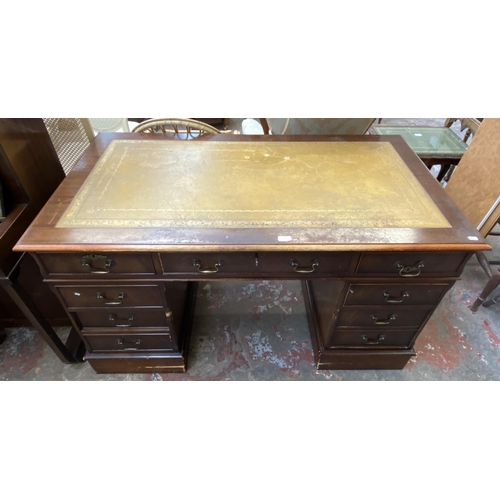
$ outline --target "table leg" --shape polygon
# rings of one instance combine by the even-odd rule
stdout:
[[[470,309],[474,314],[478,309],[484,302],[487,298],[500,284],[500,273],[490,278],[485,287],[474,303],[470,307]]]
[[[487,275],[490,280],[493,276],[493,274],[490,267],[490,264],[484,252],[476,252],[475,254],[477,258],[479,263]]]
[[[445,164],[441,164],[441,166],[440,171],[437,177],[437,179],[440,183],[441,182],[452,168],[453,166],[453,164]]]
[[[496,304],[500,302],[500,293],[492,298],[487,300],[483,303],[483,307],[489,307],[494,304]]]
[[[2,280],[2,284],[10,297],[23,313],[33,326],[41,335],[61,361],[65,363],[74,363],[81,362],[85,351],[84,345],[76,331],[72,328],[65,345],[61,340],[44,317],[17,280],[18,269],[15,269],[13,273],[4,280]]]

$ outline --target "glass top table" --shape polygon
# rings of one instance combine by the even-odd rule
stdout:
[[[438,156],[442,158],[459,159],[463,155],[467,148],[466,144],[453,132],[448,127],[412,127],[396,126],[376,125],[371,127],[376,135],[398,135],[402,136],[415,153],[421,157],[434,157]]]

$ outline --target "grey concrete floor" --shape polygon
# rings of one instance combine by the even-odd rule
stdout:
[[[402,370],[317,371],[314,366],[313,356],[303,298],[299,283],[291,281],[221,282],[203,282],[198,289],[187,373],[123,374],[97,375],[87,363],[68,365],[61,363],[33,328],[5,329],[6,339],[0,346],[0,380],[202,380],[438,380],[500,380],[500,305],[481,309],[475,314],[470,313],[469,306],[487,282],[487,276],[473,256],[466,267],[461,279],[448,293],[420,335],[415,346],[417,356]],[[491,236],[487,238],[494,250],[487,255],[490,260],[500,260],[500,238]],[[416,124],[430,124],[441,125],[444,119],[415,119]],[[413,119],[387,119],[382,123],[407,123]],[[67,329],[60,329],[61,336],[67,335]]]

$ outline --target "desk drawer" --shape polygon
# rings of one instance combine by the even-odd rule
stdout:
[[[413,284],[409,283],[401,284],[387,283],[389,284],[351,284],[346,297],[345,305],[392,305],[396,306],[419,305],[435,305],[439,302],[450,286],[448,283],[432,284]]]
[[[116,329],[148,327],[159,327],[164,328],[170,326],[170,318],[166,316],[164,308],[144,308],[130,309],[108,308],[101,309],[91,309],[72,311],[72,313],[76,318],[82,328],[99,328]]]
[[[108,278],[113,275],[154,275],[155,271],[151,255],[148,253],[101,253],[97,254],[85,253],[38,253],[37,255],[45,268],[49,276],[71,274],[75,276],[86,276],[96,279]]]
[[[361,308],[353,307],[345,307],[341,310],[336,327],[370,327],[376,330],[391,327],[419,327],[429,314],[432,309],[422,308],[398,308],[394,307],[388,308],[366,307]]]
[[[268,253],[258,253],[258,268],[261,272],[266,274],[287,275],[304,278],[317,275],[340,276],[347,274],[352,255],[351,253],[343,252],[331,252],[327,253],[315,252],[268,252]]]
[[[381,349],[391,347],[406,348],[410,346],[418,330],[413,330],[347,330],[336,330],[333,334],[327,348],[356,347],[374,349]]]
[[[91,352],[112,352],[129,351],[152,350],[172,350],[173,346],[171,337],[168,333],[160,334],[127,334],[112,335],[114,334],[88,334],[83,336]]]
[[[194,252],[192,253],[164,253],[160,254],[161,262],[164,274],[178,274],[208,277],[222,275],[229,275],[255,273],[256,267],[255,253],[226,253]]]
[[[57,285],[56,288],[62,297],[68,307],[89,307],[93,308],[98,307],[111,307],[156,306],[163,306],[160,289],[157,285],[116,286],[100,285],[101,286],[75,285],[68,286],[62,285]]]
[[[462,252],[396,252],[392,253],[384,252],[364,252],[361,257],[355,274],[366,275],[381,275],[408,278],[429,275],[458,275],[469,254]]]

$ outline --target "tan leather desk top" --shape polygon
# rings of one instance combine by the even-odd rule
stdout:
[[[183,228],[326,228],[330,227],[373,228],[449,228],[450,224],[389,142],[233,142],[115,140],[110,143],[56,226],[60,228],[84,228],[99,227],[122,228],[172,227]]]

